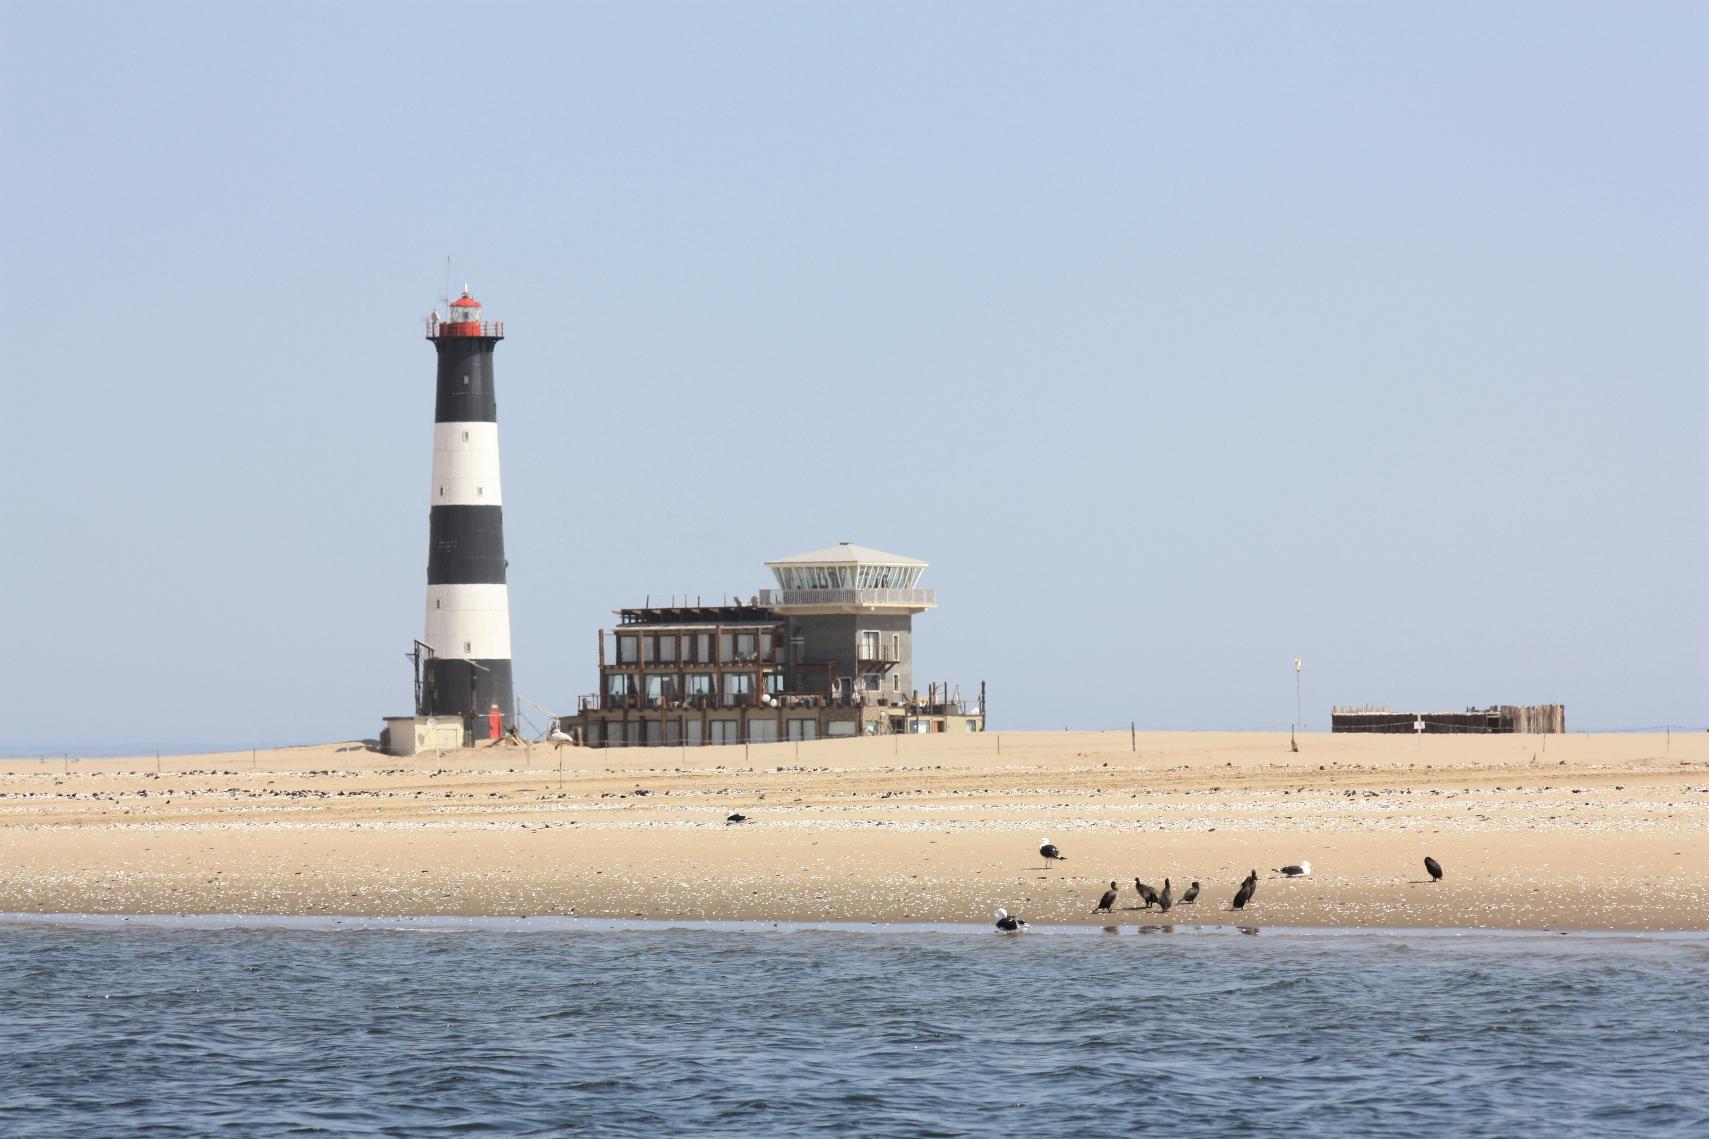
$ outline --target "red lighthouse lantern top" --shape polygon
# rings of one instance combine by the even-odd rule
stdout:
[[[482,319],[482,305],[470,294],[467,284],[461,296],[450,302],[448,316],[442,320],[436,310],[427,320],[427,339],[434,340],[447,337],[480,337],[500,340],[504,335],[502,322],[487,322]]]

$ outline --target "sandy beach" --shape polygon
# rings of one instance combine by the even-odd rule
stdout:
[[[212,755],[82,760],[24,758],[0,761],[0,913],[563,914],[622,918],[982,922],[1000,905],[1036,923],[1211,924],[1659,931],[1709,928],[1709,735],[1306,736],[1293,754],[1285,734],[1148,733],[1058,733],[994,733],[689,749],[482,748],[400,760],[346,744]],[[1134,877],[1154,885],[1202,882],[1202,897],[1165,917],[1139,909]],[[1257,898],[1237,915],[1229,901],[1248,869],[1261,876]],[[1113,915],[1090,912],[1112,879],[1122,890]],[[1035,851],[1045,836],[1067,856],[1047,870]],[[1273,869],[1305,859],[1313,874],[1285,881]],[[1431,854],[1446,868],[1444,881],[1431,885],[1422,863]]]

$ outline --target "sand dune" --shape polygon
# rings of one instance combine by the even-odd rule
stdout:
[[[999,904],[1036,922],[1468,927],[1611,930],[1709,930],[1709,735],[1310,736],[1291,754],[1285,734],[1143,733],[1132,751],[1127,733],[1007,733],[688,749],[480,749],[397,760],[349,744],[161,759],[0,760],[0,912],[189,913],[509,914],[882,921],[985,921]],[[1133,880],[1203,883],[1201,900],[1168,916],[1136,909]],[[1256,900],[1240,915],[1228,908],[1241,876],[1254,867],[1262,878]],[[1089,913],[1112,878],[1123,887],[1113,916]],[[1069,856],[1046,871],[1035,850],[1047,835]],[[1309,859],[1311,876],[1284,882],[1271,868]],[[1428,853],[1447,868],[1444,882],[1430,885],[1422,863]],[[725,826],[729,811],[750,815],[749,824]]]

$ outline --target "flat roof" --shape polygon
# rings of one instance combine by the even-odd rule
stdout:
[[[769,561],[765,563],[768,567],[787,565],[833,565],[866,564],[893,566],[927,566],[927,562],[849,543],[841,543],[834,546]]]

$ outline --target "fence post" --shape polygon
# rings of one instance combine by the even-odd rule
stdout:
[[[1130,721],[1130,751],[1137,752],[1136,721]]]

